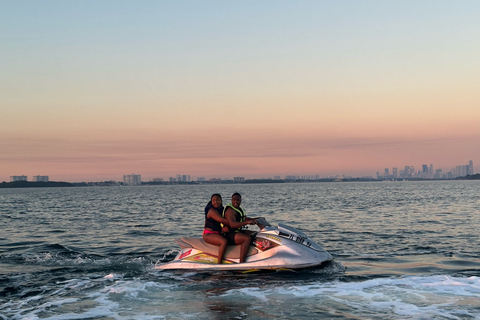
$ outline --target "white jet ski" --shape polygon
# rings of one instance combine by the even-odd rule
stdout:
[[[273,227],[264,218],[258,218],[257,224],[261,230],[253,235],[253,240],[244,263],[239,263],[240,253],[240,246],[227,246],[223,264],[217,264],[218,246],[205,243],[202,237],[185,237],[175,240],[181,249],[173,261],[163,263],[157,262],[155,269],[167,270],[178,269],[213,271],[234,270],[265,270],[288,269],[301,269],[317,267],[328,261],[332,261],[333,257],[304,233],[296,229],[283,224]]]

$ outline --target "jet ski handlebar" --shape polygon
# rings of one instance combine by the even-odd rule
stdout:
[[[256,225],[260,228],[260,230],[264,229],[264,227],[269,226],[271,226],[266,220],[264,217],[259,217],[255,218],[252,218],[256,221]]]

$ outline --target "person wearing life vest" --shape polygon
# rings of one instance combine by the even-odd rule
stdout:
[[[229,204],[224,208],[223,215],[228,222],[228,232],[224,233],[225,237],[228,241],[229,244],[241,245],[240,256],[240,263],[244,262],[250,245],[252,240],[251,237],[243,232],[242,227],[246,225],[251,225],[256,224],[256,220],[252,218],[248,218],[243,210],[240,206],[241,202],[241,195],[238,193],[234,193],[231,200],[231,204]]]
[[[204,231],[202,237],[205,242],[214,245],[219,246],[218,258],[217,262],[221,264],[228,244],[227,240],[221,233],[222,229],[222,225],[228,225],[228,221],[222,216],[224,208],[222,205],[222,197],[218,194],[213,194],[210,201],[205,208],[205,222]]]

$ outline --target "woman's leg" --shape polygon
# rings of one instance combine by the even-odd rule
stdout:
[[[211,234],[204,234],[203,237],[204,241],[210,244],[214,245],[219,246],[218,259],[218,263],[222,263],[223,258],[227,247],[227,239],[223,236],[220,234],[209,233]]]
[[[240,263],[245,262],[245,259],[248,252],[249,247],[251,243],[251,238],[250,236],[240,232],[235,233],[235,244],[237,245],[241,245],[240,258]]]

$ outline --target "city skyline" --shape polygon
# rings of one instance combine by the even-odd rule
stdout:
[[[143,0],[139,2],[95,1],[42,2],[28,0],[0,2],[0,21],[2,45],[0,52],[0,181],[8,181],[12,175],[49,175],[52,179],[67,182],[121,180],[122,176],[137,172],[146,177],[169,177],[185,171],[192,176],[260,178],[279,175],[374,176],[384,168],[410,164],[434,163],[437,168],[449,170],[468,159],[480,164],[480,135],[478,123],[480,116],[480,41],[480,2],[471,0],[423,2],[384,2],[291,1],[226,3],[221,1],[198,2],[174,2]]]
[[[415,166],[404,166],[403,170],[393,166],[391,174],[388,167],[384,169],[383,175],[379,172],[377,172],[377,179],[386,179],[409,178],[434,179],[453,179],[459,177],[463,177],[469,175],[473,175],[475,172],[473,162],[471,159],[467,164],[462,165],[458,165],[448,171],[443,172],[443,169],[434,168],[434,164],[427,165],[423,164],[421,170],[417,170]]]
[[[339,174],[328,176],[322,176],[316,173],[296,175],[290,174],[271,176],[247,177],[235,175],[227,177],[222,177],[214,176],[208,177],[204,175],[193,177],[189,174],[175,174],[174,176],[164,177],[157,176],[153,177],[142,177],[142,174],[134,173],[125,175],[120,179],[89,181],[83,180],[67,182],[92,182],[121,181],[126,185],[139,185],[143,182],[167,182],[172,183],[176,182],[211,181],[222,181],[229,180],[238,182],[248,180],[262,179],[283,180],[318,180],[325,179],[346,178],[350,179],[367,178],[382,180],[409,178],[410,179],[453,179],[476,174],[473,161],[471,160],[466,164],[460,164],[448,170],[435,168],[435,173],[433,164],[421,164],[422,170],[415,166],[404,166],[404,170],[398,167],[384,168],[383,174],[377,170],[376,175],[352,176],[343,174]],[[47,182],[51,180],[49,175],[34,175],[31,181]],[[10,176],[10,182],[17,181],[29,181],[27,175],[19,175],[15,176]]]

